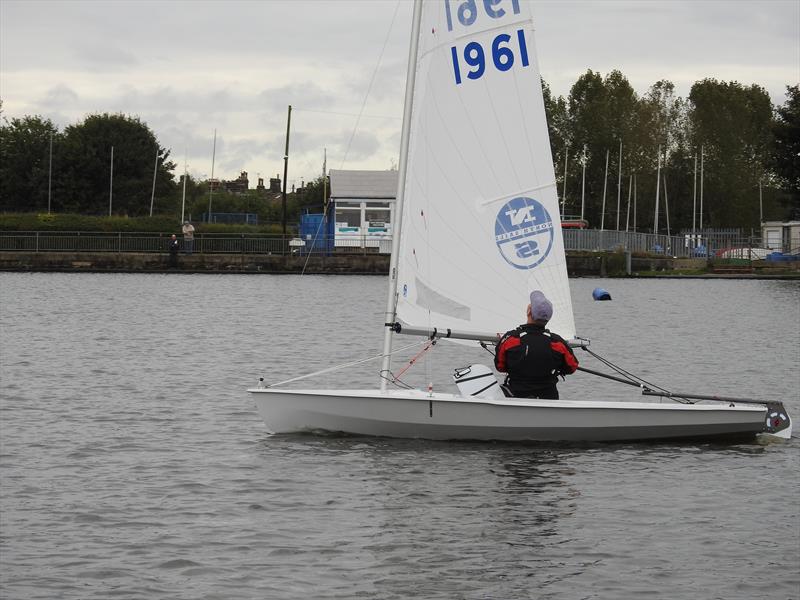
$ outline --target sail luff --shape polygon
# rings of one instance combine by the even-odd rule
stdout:
[[[419,43],[419,36],[422,11],[422,0],[415,0],[412,21],[411,43],[409,52],[400,154],[398,169],[398,188],[395,206],[392,247],[390,261],[390,282],[387,298],[387,305],[385,315],[385,329],[383,349],[383,358],[381,370],[382,375],[389,370],[390,364],[392,337],[392,332],[388,324],[394,323],[397,292],[397,270],[405,194],[409,142],[414,91],[416,76],[416,67]],[[385,392],[387,384],[387,380],[384,376],[380,378],[380,389]]]

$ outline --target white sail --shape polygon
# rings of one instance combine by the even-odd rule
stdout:
[[[576,336],[567,276],[554,173],[533,36],[533,23],[527,1],[440,0],[423,3],[404,195],[401,239],[397,261],[397,318],[404,326],[494,335],[524,322],[529,293],[540,288],[555,306],[550,328],[567,339]]]

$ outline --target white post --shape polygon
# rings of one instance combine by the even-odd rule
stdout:
[[[567,175],[568,157],[569,145],[568,142],[565,146],[564,176],[562,191],[562,195],[561,218],[563,222],[565,216],[566,194]]]
[[[618,186],[617,209],[616,226],[616,230],[619,231],[620,212],[621,190],[621,183],[622,161],[622,150],[623,144],[621,138],[620,140],[618,174]]]
[[[398,190],[395,204],[396,218],[396,226],[393,227],[392,246],[390,261],[390,282],[384,322],[385,328],[380,383],[380,390],[385,392],[387,385],[387,377],[389,370],[392,339],[392,330],[389,325],[395,321],[395,313],[397,290],[397,269],[405,190],[408,153],[412,111],[412,102],[414,92],[422,10],[422,0],[415,0],[412,23],[411,40],[407,70],[407,75],[402,132],[401,136],[400,159],[398,170]]]
[[[153,215],[154,196],[156,180],[158,161],[159,149],[157,145],[155,158],[153,180],[152,185],[151,198],[150,211],[149,216],[152,217]]]
[[[633,231],[636,232],[637,228],[637,192],[638,192],[637,188],[636,173],[634,173],[634,202],[633,209],[634,207],[633,214],[634,212],[633,221]]]
[[[666,173],[663,178],[664,193],[665,199],[664,197],[665,203],[665,212],[667,228],[667,236],[671,235],[669,215],[668,195],[667,186]]]
[[[109,199],[109,218],[112,213],[112,206],[113,184],[113,165],[114,161],[113,157],[114,153],[114,148],[112,145],[111,149],[110,170],[110,176]]]
[[[216,137],[216,128],[214,131],[214,137],[212,153],[212,162],[211,177],[209,181],[209,201],[207,217],[207,222],[211,223],[212,198],[213,192],[213,185],[214,173],[215,159]]]
[[[629,190],[627,203],[626,220],[626,229],[625,227],[626,234],[629,230],[630,216],[631,203],[631,199],[633,183],[633,177],[632,173],[629,177]]]
[[[583,151],[582,165],[583,167],[582,181],[581,204],[581,212],[580,217],[582,221],[584,220],[585,202],[585,183],[586,161],[586,144],[584,144]]]
[[[321,221],[326,230],[323,233],[325,241],[325,245],[326,251],[333,242],[329,239],[328,217],[328,210],[329,210],[327,194],[327,149],[324,147],[323,174],[322,172],[323,180],[323,216]]]
[[[699,226],[702,236],[703,224],[703,196],[704,174],[704,146],[701,146],[701,152],[700,156],[701,160],[700,181],[700,198],[699,221]]]
[[[606,157],[605,167],[604,182],[601,218],[601,231],[605,230],[604,229],[604,223],[606,200],[607,181],[609,158],[609,150],[607,150]]]
[[[762,185],[762,181],[763,180],[759,179],[759,195],[760,223],[763,223],[763,204]]]
[[[692,238],[694,246],[692,247],[696,247],[695,239],[696,231],[696,216],[697,194],[697,153],[695,153],[694,160],[694,171],[693,194],[693,207],[692,230]]]
[[[50,137],[49,160],[48,190],[48,214],[52,213],[51,212],[51,193],[52,171],[52,160],[53,138],[53,132],[51,131]]]
[[[182,195],[181,218],[182,225],[185,221],[185,205],[186,191],[187,177],[188,179],[187,172],[187,152],[185,149],[185,162],[184,166],[183,189]]]
[[[661,144],[658,147],[658,155],[657,178],[657,185],[654,217],[653,234],[658,234],[659,201],[660,182],[661,162]]]

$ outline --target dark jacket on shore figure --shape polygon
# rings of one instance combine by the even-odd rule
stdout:
[[[579,363],[567,342],[559,336],[544,328],[552,315],[552,305],[540,291],[534,291],[531,295],[531,303],[527,308],[528,322],[511,331],[506,332],[499,341],[496,348],[495,366],[498,371],[507,373],[504,389],[510,395],[516,397],[550,399],[558,399],[557,383],[559,375],[573,374],[577,369]]]
[[[177,236],[173,234],[170,239],[168,243],[169,259],[169,267],[177,267],[178,261],[179,243],[177,239]]]

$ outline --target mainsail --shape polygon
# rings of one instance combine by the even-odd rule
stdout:
[[[397,321],[408,327],[491,335],[504,332],[524,321],[529,291],[541,289],[555,306],[549,327],[567,339],[575,336],[555,181],[538,66],[534,46],[532,17],[527,3],[516,0],[481,1],[443,0],[423,2],[404,191],[402,225],[397,262]]]

